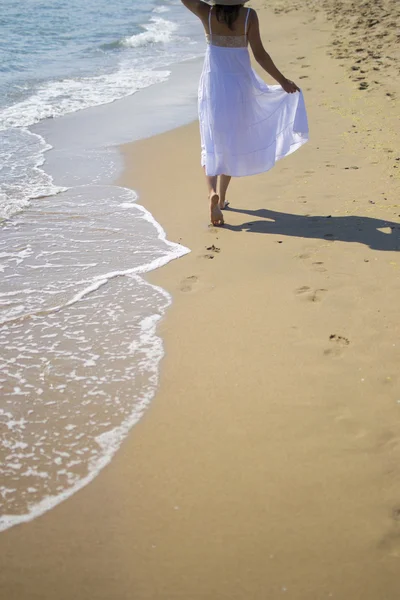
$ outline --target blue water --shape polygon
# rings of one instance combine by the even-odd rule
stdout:
[[[176,0],[2,0],[0,20],[0,499],[0,531],[39,516],[90,482],[110,460],[155,394],[163,348],[155,327],[172,300],[165,291],[146,282],[140,275],[186,253],[187,249],[166,239],[164,231],[147,210],[138,204],[136,192],[113,185],[120,165],[117,144],[173,127],[195,116],[196,78],[205,43],[200,23]]]
[[[117,0],[111,4],[105,0],[3,0],[0,21],[0,53],[2,57],[0,76],[0,218],[8,217],[29,204],[29,199],[61,191],[50,179],[35,169],[43,164],[43,153],[50,148],[44,141],[32,136],[26,128],[47,118],[56,118],[82,109],[115,101],[168,78],[172,64],[200,55],[202,51],[197,23],[189,18],[179,2],[150,0]]]

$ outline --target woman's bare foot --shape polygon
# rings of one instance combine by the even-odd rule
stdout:
[[[229,203],[229,202],[220,199],[219,202],[219,208],[222,210],[226,209],[227,207],[228,209]]]
[[[220,226],[224,225],[224,220],[219,204],[219,198],[218,194],[214,192],[210,194],[209,199],[210,197],[210,218],[212,226]]]

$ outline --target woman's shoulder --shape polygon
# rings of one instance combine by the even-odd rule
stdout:
[[[257,11],[253,8],[249,8],[248,11],[248,19],[249,25],[252,24],[258,24],[258,15]]]
[[[249,14],[249,18],[258,18],[258,16],[257,11],[253,8],[249,7],[245,10],[248,10]]]

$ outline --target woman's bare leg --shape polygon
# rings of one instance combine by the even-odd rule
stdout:
[[[222,213],[219,207],[219,197],[217,191],[218,180],[218,176],[206,176],[206,180],[209,194],[210,208],[210,220],[213,225],[223,225],[224,221]]]
[[[226,194],[229,184],[231,180],[231,176],[226,175],[222,175],[220,176],[219,187],[219,205],[221,209],[226,207]]]
[[[216,193],[217,193],[218,177],[219,176],[207,176],[206,174],[206,179],[209,195]]]

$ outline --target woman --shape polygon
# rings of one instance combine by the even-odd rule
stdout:
[[[227,208],[226,193],[232,176],[246,176],[267,171],[281,158],[294,151],[308,140],[308,128],[303,96],[296,84],[284,77],[265,50],[260,35],[258,18],[255,10],[243,7],[246,0],[219,0],[213,7],[199,0],[181,0],[184,5],[202,20],[208,45],[199,87],[199,116],[202,152],[201,163],[205,170],[210,202],[211,224],[224,225],[221,209]],[[277,81],[279,85],[267,86],[251,67],[247,46],[249,42],[255,58],[262,68]]]

